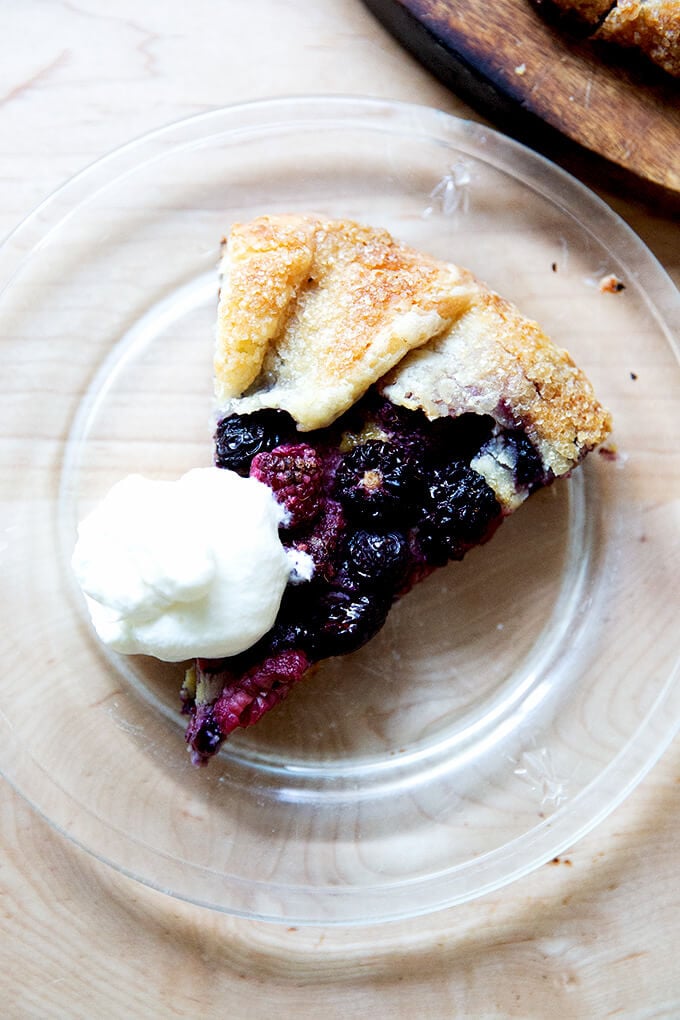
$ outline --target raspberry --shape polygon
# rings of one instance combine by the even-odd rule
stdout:
[[[273,449],[294,435],[296,430],[294,421],[287,412],[272,410],[262,410],[245,415],[233,414],[219,421],[214,437],[215,445],[215,463],[218,467],[232,470],[242,475],[247,475],[254,456],[262,451]]]
[[[245,727],[256,723],[264,713],[284,699],[296,682],[302,678],[309,665],[307,657],[301,651],[287,650],[269,657],[242,676],[226,683],[224,689],[212,708],[213,717],[223,739],[237,727]]]
[[[345,528],[345,521],[342,507],[334,500],[327,499],[323,501],[320,515],[314,523],[313,531],[296,538],[293,544],[299,550],[306,553],[312,557],[315,568],[315,578],[328,581],[332,579],[336,570],[336,556]]]
[[[356,447],[344,456],[336,472],[335,491],[349,515],[361,522],[382,523],[398,516],[403,520],[411,515],[418,488],[418,481],[407,452],[393,443],[371,440]]]
[[[284,526],[294,528],[313,520],[320,512],[320,504],[322,473],[322,462],[318,453],[309,445],[301,443],[278,446],[272,451],[259,453],[253,459],[250,470],[250,475],[267,485],[274,493],[278,502],[285,508],[289,516]]]

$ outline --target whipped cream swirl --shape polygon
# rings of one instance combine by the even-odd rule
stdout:
[[[251,646],[273,626],[290,573],[299,574],[300,564],[290,560],[277,534],[285,513],[265,484],[221,468],[194,469],[176,481],[155,481],[134,474],[117,483],[102,502],[80,524],[72,564],[100,640],[116,652],[149,654],[164,661],[179,661],[195,657],[216,658],[234,655]]]

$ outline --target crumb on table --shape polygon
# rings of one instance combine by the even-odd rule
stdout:
[[[603,293],[619,293],[625,289],[625,284],[618,279],[614,274],[609,274],[602,277],[599,282],[599,290]]]

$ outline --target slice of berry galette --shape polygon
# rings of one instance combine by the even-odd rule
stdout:
[[[234,226],[223,250],[215,364],[219,418],[215,435],[215,465],[265,482],[283,508],[280,541],[301,567],[286,587],[274,625],[256,644],[234,656],[218,660],[197,659],[187,674],[181,697],[189,719],[187,738],[195,764],[205,763],[232,730],[258,722],[319,660],[356,651],[381,628],[393,603],[433,570],[489,539],[504,518],[533,491],[570,472],[609,433],[610,421],[581,370],[530,321],[464,269],[435,260],[394,240],[386,231],[311,215],[270,216]]]

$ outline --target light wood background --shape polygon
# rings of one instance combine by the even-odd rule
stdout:
[[[680,878],[680,743],[676,742],[628,801],[560,861],[486,899],[414,921],[362,929],[291,928],[237,920],[183,904],[142,888],[99,864],[58,836],[5,783],[0,784],[0,1014],[3,1018],[260,1017],[529,1017],[680,1017]],[[326,93],[368,94],[427,103],[462,116],[477,116],[404,53],[357,0],[190,0],[5,0],[0,6],[0,235],[4,235],[50,191],[91,160],[140,133],[182,117],[236,101],[283,94]],[[668,208],[640,198],[639,189],[608,191],[600,170],[566,150],[565,157],[639,233],[677,281],[680,277],[679,233]]]

